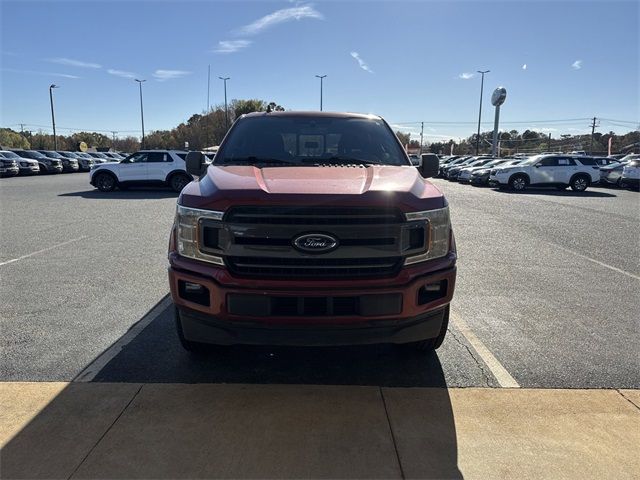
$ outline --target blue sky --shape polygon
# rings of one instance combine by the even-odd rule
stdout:
[[[427,141],[470,136],[477,120],[480,83],[476,70],[487,69],[483,107],[483,130],[494,127],[490,95],[495,87],[504,85],[509,93],[501,114],[502,128],[535,128],[552,133],[588,133],[589,116],[601,118],[599,131],[627,132],[640,124],[638,1],[501,2],[419,1],[321,2],[107,1],[2,1],[1,126],[42,125],[45,132],[50,124],[48,84],[61,85],[55,92],[56,120],[62,134],[74,129],[117,131],[119,136],[139,133],[139,89],[132,77],[144,78],[145,129],[149,130],[170,128],[207,108],[207,65],[211,65],[211,105],[223,103],[222,83],[217,76],[228,76],[228,98],[257,98],[276,101],[289,110],[319,109],[319,74],[328,75],[324,82],[324,110],[378,113],[405,131],[419,132],[418,121],[424,121]]]

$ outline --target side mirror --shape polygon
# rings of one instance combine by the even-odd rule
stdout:
[[[439,157],[435,154],[422,154],[421,159],[421,163],[419,167],[420,173],[423,178],[427,178],[436,177],[439,171]]]
[[[185,161],[186,165],[186,169],[189,174],[196,176],[202,175],[205,164],[204,153],[197,151],[190,151],[187,155]]]

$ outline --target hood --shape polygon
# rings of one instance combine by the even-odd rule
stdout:
[[[415,211],[441,208],[446,205],[443,194],[433,185],[421,177],[417,169],[411,166],[372,166],[280,167],[258,168],[251,166],[237,166],[219,167],[212,165],[201,179],[188,185],[181,193],[179,203],[184,206],[223,211],[233,205],[289,205],[382,206],[395,206],[404,211]]]
[[[605,170],[605,171],[623,168],[623,164],[618,163],[616,164],[611,164],[603,166],[600,167],[600,170]]]

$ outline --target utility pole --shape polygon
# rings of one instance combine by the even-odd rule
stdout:
[[[481,126],[482,103],[483,91],[484,76],[485,74],[490,72],[490,70],[486,70],[488,71],[476,71],[481,74],[482,77],[481,82],[481,86],[480,101],[479,112],[478,125],[476,143],[476,155],[480,154],[479,153],[480,130]]]
[[[118,132],[116,131],[111,131],[112,135],[112,147],[114,147],[116,140],[116,136]]]
[[[589,154],[592,155],[593,153],[593,145],[595,129],[597,125],[596,124],[597,118],[595,117],[593,117],[592,123],[591,128],[592,126],[590,145]]]
[[[327,75],[315,75],[316,77],[320,79],[320,111],[323,111],[323,79],[327,77]]]
[[[227,103],[227,90],[226,86],[227,82],[230,78],[231,77],[217,77],[222,80],[223,80],[224,84],[224,89],[225,109],[225,120],[226,130],[230,129],[229,128],[228,110]]]
[[[205,139],[206,143],[205,147],[209,147],[209,142],[210,120],[210,115],[211,111],[210,106],[210,64],[208,66],[207,89],[207,97],[206,126]]]
[[[21,123],[19,124],[21,128],[21,134],[24,134],[24,125],[26,124]]]
[[[141,118],[142,132],[141,149],[145,149],[145,144],[144,123],[143,106],[142,87],[142,83],[146,81],[146,80],[142,79],[144,80],[135,79],[135,81],[139,83],[140,100]]]
[[[59,88],[56,84],[51,84],[49,88],[50,98],[51,112],[52,118],[54,146],[54,150],[57,150],[57,146],[56,129],[55,125],[54,106],[53,101],[52,90],[55,88]]]
[[[420,141],[420,154],[424,153],[423,152],[423,136],[424,126],[424,122],[421,122],[421,126]]]
[[[550,152],[552,151],[551,146],[551,133],[549,133],[548,136],[548,151]]]

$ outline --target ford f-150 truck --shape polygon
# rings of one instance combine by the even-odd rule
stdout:
[[[180,192],[169,248],[169,279],[179,339],[187,350],[201,350],[204,344],[335,345],[386,343],[409,344],[425,352],[439,347],[445,337],[456,276],[456,251],[447,201],[441,191],[425,179],[438,174],[438,157],[425,154],[416,169],[388,124],[380,116],[321,112],[264,112],[245,115],[236,120],[210,165],[200,151],[187,154],[187,172],[199,177]]]

